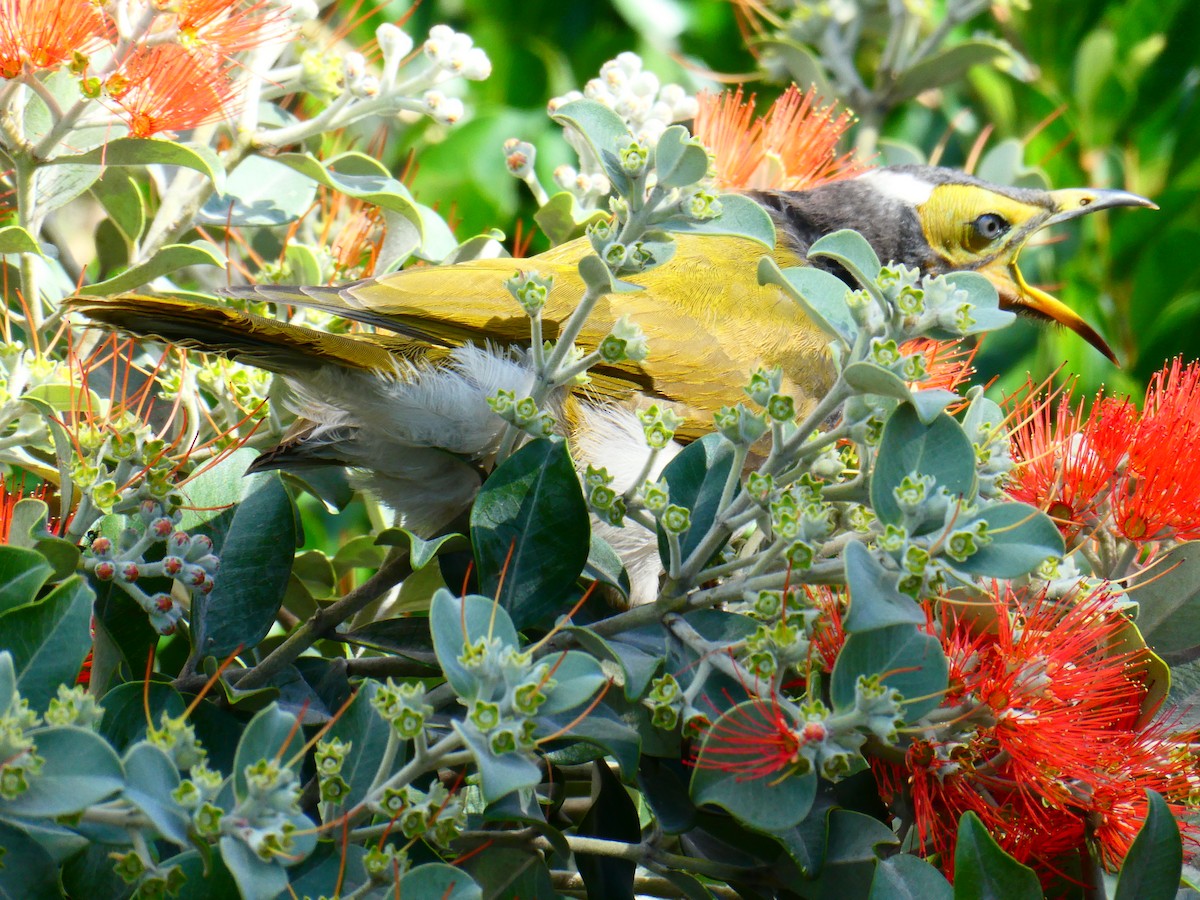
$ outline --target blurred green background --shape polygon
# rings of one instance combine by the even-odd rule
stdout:
[[[1200,76],[1200,0],[1037,0],[910,2],[908,24],[929,38],[948,14],[977,13],[945,30],[945,47],[971,41],[978,32],[1012,47],[1009,55],[978,49],[980,65],[908,98],[856,110],[865,124],[879,117],[879,162],[940,154],[943,165],[969,164],[982,176],[1021,182],[1043,178],[1054,188],[1091,185],[1129,189],[1156,200],[1160,211],[1122,210],[1092,216],[1058,229],[1052,246],[1029,249],[1021,259],[1026,276],[1076,309],[1106,337],[1124,364],[1118,369],[1072,333],[1023,321],[986,339],[977,360],[981,381],[996,377],[999,392],[1056,371],[1078,374],[1081,389],[1140,393],[1148,377],[1173,355],[1200,356],[1200,111],[1196,105]],[[358,22],[347,40],[366,43],[378,22],[408,19],[405,28],[419,41],[433,23],[444,22],[470,34],[494,62],[493,75],[465,94],[471,118],[457,127],[418,126],[388,134],[384,154],[397,170],[412,151],[417,167],[411,183],[420,200],[452,214],[460,239],[494,226],[511,235],[518,220],[528,232],[534,205],[522,185],[506,173],[501,145],[513,136],[535,143],[544,184],[555,166],[573,159],[544,113],[546,99],[583,86],[605,61],[626,50],[636,51],[664,82],[677,81],[692,90],[745,82],[764,108],[786,85],[786,78],[830,62],[812,23],[837,18],[859,38],[850,50],[854,66],[869,86],[876,77],[883,45],[895,20],[886,0],[829,0],[819,3],[772,3],[757,20],[777,53],[773,80],[763,80],[762,43],[753,54],[744,37],[746,17],[732,0],[429,0],[412,9],[407,1],[386,4]],[[344,22],[363,14],[338,3],[337,13]],[[831,77],[826,89],[854,105]]]

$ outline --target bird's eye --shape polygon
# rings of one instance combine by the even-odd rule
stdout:
[[[986,213],[974,220],[972,224],[975,231],[978,236],[988,241],[994,240],[1009,231],[1009,223],[1000,215],[993,213]]]

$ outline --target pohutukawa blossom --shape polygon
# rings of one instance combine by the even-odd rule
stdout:
[[[1120,537],[1137,543],[1191,539],[1200,536],[1200,469],[1193,464],[1194,448],[1200,438],[1200,367],[1195,363],[1185,367],[1177,360],[1154,375],[1140,415],[1128,399],[1097,396],[1088,415],[1072,407],[1068,392],[1053,410],[1048,401],[1026,400],[1016,408],[1015,417],[1022,423],[1012,437],[1018,465],[1007,487],[1011,496],[1044,509],[1070,540],[1095,527],[1108,527]]]
[[[216,59],[228,59],[234,55],[286,37],[290,26],[283,7],[272,7],[264,0],[247,4],[242,0],[183,0],[175,13],[179,44],[187,50],[200,54],[210,54]]]
[[[943,607],[940,636],[950,669],[950,686],[942,706],[955,715],[928,729],[908,748],[904,764],[874,761],[873,768],[885,803],[910,808],[922,851],[951,867],[958,822],[966,811],[974,811],[1005,851],[1049,879],[1061,870],[1057,858],[1077,852],[1090,836],[1100,848],[1100,861],[1109,869],[1117,869],[1146,815],[1145,789],[1156,789],[1181,814],[1194,794],[1195,766],[1190,733],[1173,733],[1169,725],[1142,725],[1151,712],[1145,651],[1120,650],[1129,625],[1104,589],[1071,603],[1055,601],[1045,593],[996,588],[990,615],[960,614]]]
[[[184,131],[231,116],[235,111],[237,92],[228,64],[209,62],[176,44],[165,43],[147,47],[135,48],[124,61],[117,72],[106,81],[105,89],[110,101],[122,110],[132,136],[144,138],[163,133]]]
[[[849,154],[838,154],[838,143],[853,120],[848,112],[837,113],[833,105],[817,105],[815,90],[803,93],[792,84],[761,117],[755,117],[754,96],[743,102],[743,88],[715,95],[700,93],[694,125],[695,136],[713,153],[717,187],[724,189],[761,189],[802,190],[853,176],[866,168]]]
[[[97,5],[87,0],[0,0],[0,77],[14,79],[26,68],[34,71],[55,68],[74,59],[76,53],[88,54],[113,33],[112,25]]]
[[[921,353],[929,377],[914,386],[919,389],[942,389],[954,391],[967,382],[975,372],[973,364],[978,346],[959,340],[948,340],[940,341],[927,338],[920,338],[903,343],[899,349],[902,354]]]

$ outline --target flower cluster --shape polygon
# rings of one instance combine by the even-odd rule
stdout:
[[[1147,390],[1140,414],[1128,398],[1097,396],[1087,413],[1071,406],[1069,392],[1056,403],[1031,396],[1013,414],[1020,424],[1012,437],[1018,464],[1007,484],[1011,496],[1044,509],[1056,522],[1070,542],[1083,542],[1100,528],[1136,546],[1200,538],[1200,472],[1191,457],[1200,437],[1200,364],[1174,361],[1155,374]],[[1126,572],[1110,572],[1110,577],[1123,577]]]
[[[1059,869],[1056,860],[1094,840],[1106,868],[1117,869],[1146,815],[1145,789],[1160,791],[1178,814],[1191,804],[1198,785],[1192,733],[1173,734],[1168,723],[1145,724],[1153,712],[1152,671],[1146,651],[1122,649],[1131,627],[1116,607],[1116,599],[1104,588],[1058,603],[1043,591],[995,587],[990,605],[953,611],[945,604],[938,631],[949,665],[949,688],[940,708],[913,729],[918,733],[901,763],[872,761],[882,796],[894,809],[911,808],[920,850],[951,866],[958,821],[968,810],[977,814],[1004,850],[1049,878]]]
[[[837,112],[834,104],[823,106],[817,103],[815,87],[804,94],[794,83],[760,117],[755,114],[754,95],[744,101],[742,88],[717,94],[701,93],[698,98],[694,129],[696,135],[713,154],[716,185],[722,189],[762,190],[804,190],[826,183],[852,177],[866,169],[851,153],[838,153],[839,142],[854,120],[848,112]]]

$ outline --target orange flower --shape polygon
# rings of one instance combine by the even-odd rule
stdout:
[[[817,106],[815,90],[803,93],[794,84],[759,118],[754,115],[754,96],[743,102],[743,88],[717,95],[701,93],[694,127],[695,135],[713,152],[717,187],[724,189],[766,190],[803,190],[858,174],[865,168],[848,154],[838,154],[837,145],[853,119],[847,112],[834,115],[834,106]]]
[[[105,85],[109,98],[124,112],[132,136],[145,138],[159,133],[185,131],[204,124],[228,118],[232,113],[237,90],[227,64],[208,61],[174,43],[135,48],[122,64],[118,72],[109,78]]]
[[[73,59],[75,54],[91,52],[101,42],[110,40],[113,32],[112,25],[97,6],[88,0],[0,0],[0,78],[16,78],[24,68],[39,70],[55,68]]]
[[[197,53],[211,53],[214,59],[228,59],[234,54],[253,49],[267,42],[283,38],[290,28],[283,7],[272,8],[263,0],[245,5],[242,0],[182,0],[177,11],[177,25],[180,43],[184,48]]]

